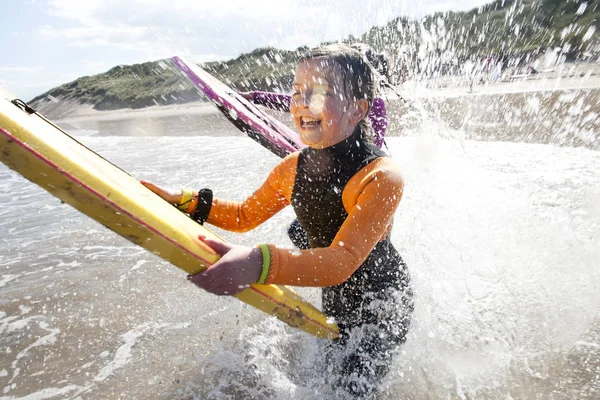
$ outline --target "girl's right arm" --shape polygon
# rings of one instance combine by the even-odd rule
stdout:
[[[227,230],[237,232],[244,232],[250,230],[263,223],[285,207],[290,204],[291,194],[295,178],[298,153],[292,153],[282,160],[271,172],[263,185],[244,201],[234,201],[213,197],[211,191],[204,189],[199,192],[190,207],[190,215],[199,221],[205,221],[214,226]]]

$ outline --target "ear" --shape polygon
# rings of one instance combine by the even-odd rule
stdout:
[[[356,124],[357,124],[363,119],[367,116],[369,103],[366,99],[358,99],[354,105],[354,109],[351,115],[351,123]]]

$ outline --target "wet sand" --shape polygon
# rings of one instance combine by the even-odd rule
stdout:
[[[570,70],[562,75],[552,72],[517,78],[504,82],[487,81],[470,87],[465,81],[449,84],[440,80],[417,83],[408,81],[397,90],[406,101],[399,100],[395,93],[387,93],[384,97],[388,107],[388,136],[410,136],[422,131],[423,124],[432,124],[445,127],[442,136],[479,140],[553,144],[563,146],[581,146],[599,151],[600,110],[600,66],[598,69]],[[65,129],[91,135],[108,136],[245,136],[228,122],[212,104],[205,102],[195,102],[182,105],[156,106],[135,110],[97,111],[86,105],[66,104],[60,113],[68,112],[56,122]],[[291,122],[287,114],[267,111],[290,127]]]

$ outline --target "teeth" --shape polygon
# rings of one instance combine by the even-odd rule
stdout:
[[[308,123],[315,122],[319,122],[319,120],[315,118],[309,117],[302,117],[302,121]]]

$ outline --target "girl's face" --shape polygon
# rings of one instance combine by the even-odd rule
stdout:
[[[342,74],[323,59],[311,59],[302,62],[297,66],[293,87],[293,93],[290,106],[290,110],[294,123],[303,143],[311,147],[319,149],[326,148],[342,141],[351,136],[360,120],[365,117],[368,110],[368,102],[364,99],[359,100],[349,99],[344,90],[345,86],[343,80]]]

